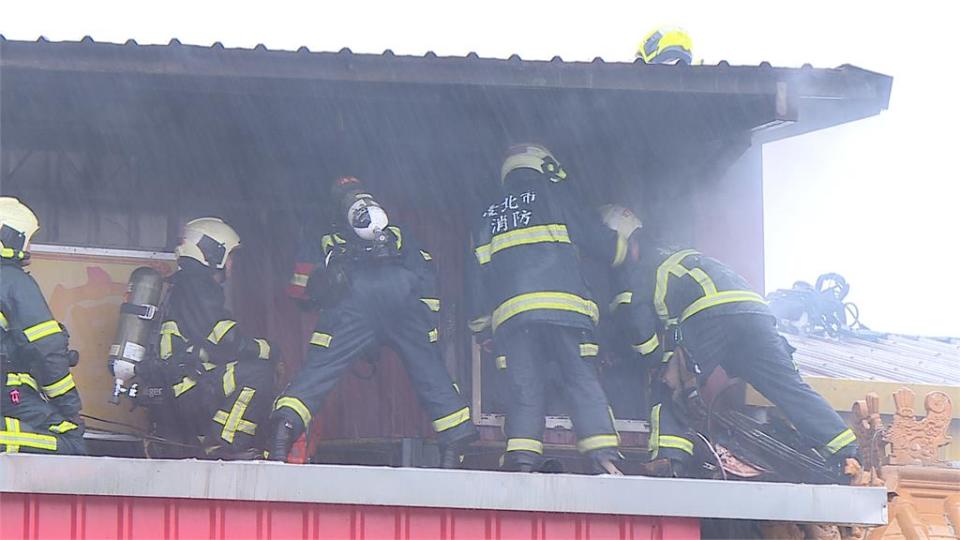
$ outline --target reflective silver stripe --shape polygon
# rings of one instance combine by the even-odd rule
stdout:
[[[43,386],[41,388],[44,394],[49,398],[55,398],[65,394],[76,387],[72,374],[68,373],[66,376],[51,384]]]
[[[521,313],[534,310],[558,310],[575,312],[588,316],[596,325],[599,320],[599,310],[596,304],[591,301],[570,293],[553,291],[544,291],[518,295],[505,301],[493,311],[493,331],[510,318]]]
[[[470,420],[470,411],[469,407],[465,407],[451,414],[438,419],[434,420],[432,424],[435,432],[440,432],[445,431],[460,425]]]
[[[543,454],[543,443],[539,440],[524,438],[511,438],[507,440],[506,452],[517,451],[527,451],[539,454]]]
[[[226,334],[237,324],[236,321],[230,320],[222,320],[217,322],[207,337],[207,340],[214,344],[219,344]]]
[[[270,345],[268,341],[264,339],[257,338],[253,340],[258,345],[258,359],[266,360],[270,358],[271,350]]]
[[[296,286],[302,287],[306,287],[308,283],[309,277],[308,275],[298,273],[294,273],[291,278],[290,283]]]
[[[24,330],[24,334],[29,342],[34,342],[45,337],[62,332],[59,323],[55,320],[52,319],[32,326]]]
[[[617,309],[621,304],[628,304],[632,302],[633,295],[632,291],[625,291],[616,295],[610,305],[610,310],[613,311]]]
[[[603,434],[585,438],[578,441],[577,446],[579,452],[584,453],[603,448],[616,448],[619,444],[619,437],[615,434]]]
[[[305,429],[308,429],[312,418],[310,411],[302,401],[296,398],[288,396],[284,396],[279,398],[275,403],[274,410],[278,410],[284,407],[289,408],[296,412],[303,422]]]
[[[440,300],[435,298],[420,298],[420,301],[424,303],[431,311],[435,312],[439,312],[440,308]]]
[[[490,243],[479,246],[474,251],[480,264],[487,264],[491,259],[492,255],[512,247],[540,243],[571,243],[566,226],[562,224],[547,224],[513,230],[496,235],[492,237]]]
[[[235,369],[237,362],[235,361],[227,364],[222,380],[224,396],[229,396],[234,392],[236,388]]]
[[[599,351],[599,345],[594,343],[581,343],[579,346],[580,357],[594,357],[598,355]]]
[[[644,355],[649,354],[655,351],[659,346],[659,339],[657,334],[654,334],[651,338],[644,342],[639,344],[632,345],[631,348],[635,351],[639,353]]]
[[[313,332],[310,342],[313,345],[324,347],[329,347],[332,340],[332,335],[324,333],[318,332]]]

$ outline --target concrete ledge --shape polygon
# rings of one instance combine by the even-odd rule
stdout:
[[[0,492],[155,497],[475,509],[677,517],[719,518],[870,525],[887,524],[887,494],[884,488],[874,488],[634,477],[601,477],[563,474],[528,474],[476,471],[319,465],[294,465],[270,462],[227,462],[184,460],[151,460],[98,457],[0,454]]]

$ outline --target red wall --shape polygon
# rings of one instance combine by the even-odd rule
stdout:
[[[182,539],[208,538],[225,539],[467,539],[483,538],[496,539],[662,539],[699,540],[699,521],[695,519],[516,512],[286,503],[91,496],[22,494],[2,493],[0,497],[0,535],[4,539],[144,539],[149,538]]]

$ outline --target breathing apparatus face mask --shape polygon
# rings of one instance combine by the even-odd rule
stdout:
[[[350,205],[346,213],[347,222],[361,239],[373,241],[378,239],[389,223],[388,217],[386,213],[378,203],[368,196],[358,195],[356,200]]]

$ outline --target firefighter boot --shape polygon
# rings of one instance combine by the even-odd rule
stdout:
[[[273,435],[268,447],[267,459],[274,461],[287,461],[291,449],[294,443],[301,434],[295,423],[282,417],[278,417],[274,424]]]
[[[681,463],[665,458],[659,458],[641,465],[637,472],[638,475],[645,476],[668,478],[673,477],[680,477],[683,467]]]
[[[464,458],[463,448],[459,445],[454,443],[440,448],[440,467],[446,469],[456,469],[460,467]]]
[[[617,465],[623,458],[616,449],[605,448],[605,449],[596,450],[589,453],[588,457],[590,474],[601,475],[606,474],[616,476],[620,476],[624,475]]]

